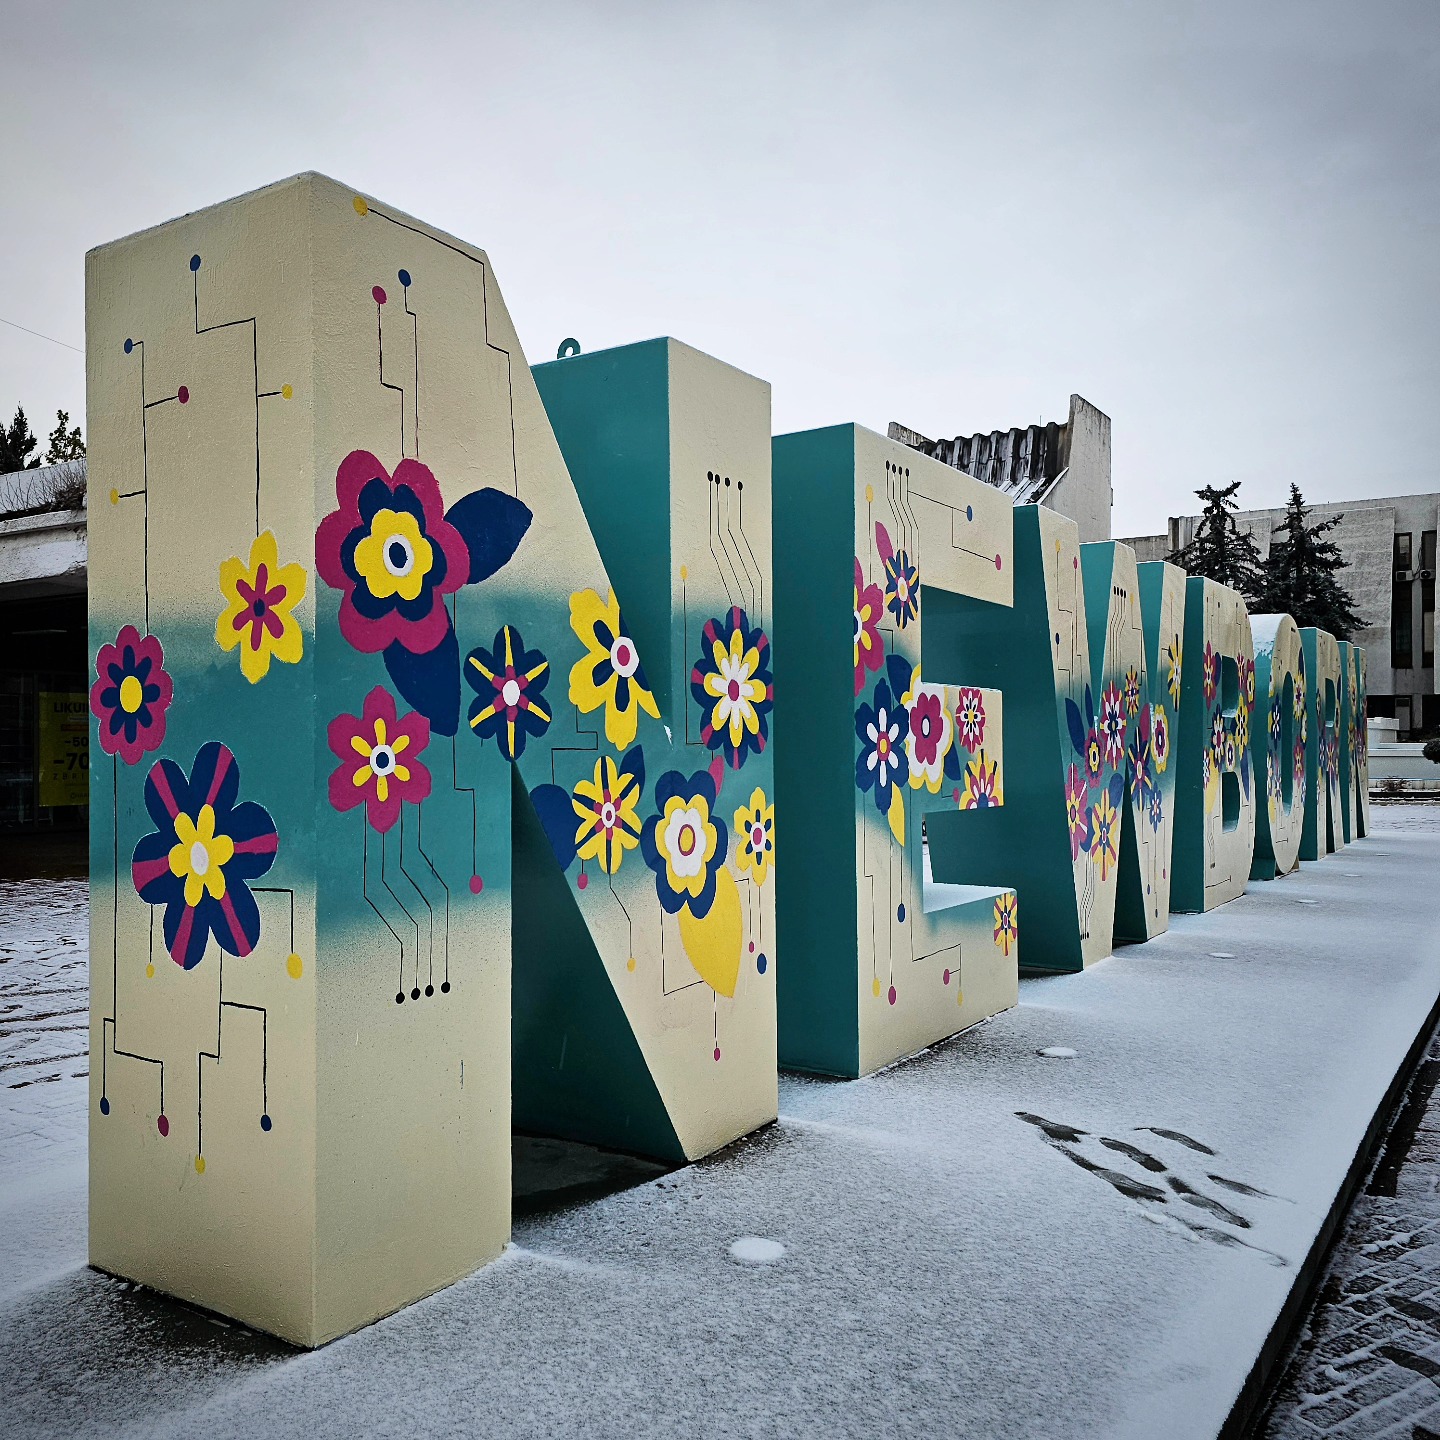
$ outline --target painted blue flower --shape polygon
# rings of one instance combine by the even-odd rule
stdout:
[[[717,874],[728,854],[728,829],[723,819],[715,812],[716,784],[707,770],[687,776],[675,770],[662,774],[656,782],[655,799],[658,811],[645,821],[640,838],[642,857],[655,873],[657,894],[664,911],[673,915],[686,907],[697,920],[707,915],[714,901]]]
[[[855,730],[860,746],[855,769],[857,787],[863,792],[872,792],[879,813],[888,815],[892,790],[901,780],[908,767],[904,745],[910,729],[905,707],[895,701],[889,682],[882,680],[875,685],[871,703],[861,702],[856,711]]]
[[[166,947],[175,962],[188,971],[200,963],[212,933],[223,951],[242,957],[252,952],[260,936],[260,913],[248,884],[271,869],[278,849],[278,835],[270,813],[256,802],[236,803],[240,780],[238,762],[229,747],[212,740],[199,749],[188,777],[176,762],[163,758],[151,768],[145,784],[145,804],[157,830],[142,837],[133,851],[132,874],[137,894],[150,905],[164,905],[163,931]]]
[[[552,713],[543,693],[550,677],[549,662],[539,650],[527,650],[519,630],[506,624],[496,633],[493,648],[478,647],[469,653],[463,670],[467,681],[478,697],[468,708],[469,725],[480,740],[494,737],[506,758],[513,761],[522,756],[528,736],[540,736],[551,724]]]

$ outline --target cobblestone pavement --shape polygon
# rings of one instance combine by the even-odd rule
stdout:
[[[1313,1310],[1292,1354],[1262,1433],[1271,1440],[1360,1439],[1440,1440],[1440,1084],[1440,1037],[1433,1038],[1365,1188],[1356,1201],[1332,1258]],[[1374,805],[1374,829],[1440,830],[1440,805]]]

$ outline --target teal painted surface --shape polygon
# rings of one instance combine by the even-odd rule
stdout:
[[[1014,510],[1014,608],[985,604],[946,593],[925,591],[924,666],[953,666],[973,684],[1004,689],[1005,771],[1004,806],[979,813],[940,812],[927,816],[935,880],[1015,888],[1023,939],[1020,962],[1025,970],[1076,971],[1084,964],[1076,919],[1073,872],[1065,815],[1062,759],[1071,746],[1057,707],[1039,508],[1025,505]]]
[[[1354,813],[1354,760],[1352,746],[1354,719],[1354,645],[1345,641],[1339,641],[1340,669],[1337,710],[1339,792],[1340,796],[1340,820],[1344,843],[1348,844],[1355,836]]]
[[[775,438],[772,446],[774,535],[805,538],[783,549],[773,575],[776,691],[790,698],[776,712],[773,745],[777,823],[794,840],[796,861],[776,868],[778,1056],[783,1068],[842,1075],[859,1073],[859,1030],[856,922],[853,665],[848,636],[837,632],[832,644],[819,639],[853,612],[855,430],[851,424]]]
[[[661,338],[533,366],[532,372],[606,570],[615,581],[625,620],[645,662],[647,679],[663,716],[675,713],[671,611],[669,338]]]
[[[1176,807],[1171,870],[1171,910],[1177,913],[1199,913],[1205,909],[1205,790],[1203,767],[1211,737],[1206,733],[1210,705],[1205,694],[1203,656],[1206,642],[1205,589],[1208,582],[1202,577],[1189,577],[1186,583],[1181,708],[1191,723],[1182,730],[1177,751]]]
[[[1328,785],[1325,755],[1327,742],[1326,715],[1338,702],[1331,683],[1318,672],[1319,631],[1311,626],[1300,630],[1307,677],[1305,710],[1306,718],[1306,791],[1300,855],[1302,861],[1322,860],[1335,848],[1333,793]],[[1322,813],[1322,792],[1326,798]]]
[[[570,887],[559,868],[522,781],[515,774],[512,786],[515,936],[513,962],[513,1125],[520,1130],[553,1135],[685,1163],[683,1148]]]

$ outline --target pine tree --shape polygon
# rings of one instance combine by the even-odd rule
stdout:
[[[1190,542],[1171,553],[1167,558],[1193,575],[1214,579],[1239,591],[1248,603],[1261,593],[1264,583],[1262,562],[1252,534],[1238,527],[1235,518],[1238,503],[1235,498],[1241,482],[1236,481],[1225,487],[1206,486],[1194,492],[1203,505],[1200,521]]]
[[[1285,518],[1275,530],[1265,567],[1265,583],[1257,604],[1268,613],[1289,613],[1300,627],[1312,626],[1326,630],[1345,641],[1366,624],[1354,611],[1355,599],[1339,580],[1338,572],[1349,565],[1329,534],[1344,518],[1340,514],[1314,524],[1306,524],[1309,513],[1297,484],[1292,483]]]
[[[31,468],[38,468],[42,462],[37,458],[31,459],[30,455],[38,446],[38,440],[31,431],[22,406],[18,406],[15,415],[8,429],[0,422],[0,474]]]
[[[62,410],[57,410],[57,425],[50,435],[45,460],[47,464],[55,464],[83,458],[87,452],[79,426],[69,429],[69,413]]]

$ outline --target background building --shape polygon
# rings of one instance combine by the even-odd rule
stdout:
[[[1076,521],[1082,542],[1110,540],[1113,493],[1111,482],[1111,422],[1108,416],[1079,395],[1071,395],[1068,420],[935,441],[896,422],[889,424],[889,436],[1003,491],[1017,504],[1042,504]]]
[[[88,812],[89,672],[86,609],[86,530],[84,461],[0,475],[0,832],[76,830],[84,826]]]
[[[1395,719],[1401,742],[1440,735],[1440,696],[1437,692],[1435,661],[1435,594],[1437,515],[1440,511],[1440,494],[1418,494],[1320,504],[1311,507],[1311,521],[1342,516],[1331,536],[1350,565],[1338,577],[1354,598],[1354,610],[1367,624],[1351,638],[1366,648],[1370,716]],[[1170,517],[1167,534],[1126,539],[1140,560],[1162,559],[1194,538],[1200,516]],[[1284,509],[1238,512],[1237,525],[1252,534],[1262,557],[1268,555],[1273,530],[1283,522]]]

